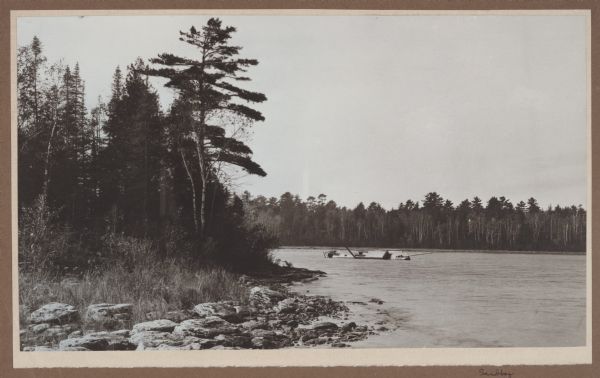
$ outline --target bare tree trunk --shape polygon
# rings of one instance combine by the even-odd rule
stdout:
[[[44,167],[44,177],[42,193],[45,199],[47,196],[49,181],[49,163],[52,144],[52,140],[57,126],[57,123],[55,119],[51,130],[51,134],[48,141],[47,149]]]
[[[191,185],[192,191],[193,218],[194,222],[195,232],[198,233],[199,231],[198,217],[197,206],[196,196],[197,196],[195,184],[192,176],[188,166],[182,149],[180,149],[180,153],[184,167]]]
[[[207,175],[207,167],[205,166],[205,162],[203,152],[200,146],[202,139],[198,138],[201,139],[196,142],[196,146],[198,158],[198,162],[200,170],[201,186],[201,192],[200,215],[200,220],[199,235],[202,239],[204,237],[205,225],[205,209],[206,197]]]

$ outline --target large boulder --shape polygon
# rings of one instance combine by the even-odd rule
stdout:
[[[246,336],[242,335],[230,335],[218,334],[214,339],[218,345],[222,345],[228,347],[249,348],[252,346],[251,337]]]
[[[59,343],[59,350],[65,350],[68,348],[85,348],[91,350],[133,350],[137,346],[132,343],[121,333],[104,332],[96,332],[87,334],[81,337],[71,338],[63,340]]]
[[[114,304],[102,303],[100,304],[93,304],[88,306],[86,314],[86,321],[104,324],[107,325],[113,325],[130,321],[132,316],[133,304]]]
[[[210,303],[203,303],[199,304],[194,307],[194,312],[198,314],[201,317],[217,316],[224,319],[228,321],[237,320],[239,316],[234,306],[228,303],[216,302]]]
[[[59,324],[68,323],[77,320],[80,315],[74,306],[62,303],[53,302],[45,305],[31,313],[29,319],[31,323],[38,324],[44,323],[55,324]]]
[[[189,319],[184,321],[177,325],[173,331],[173,334],[183,336],[193,336],[203,338],[211,338],[220,334],[232,334],[238,332],[238,328],[220,317],[210,316],[209,317],[197,319]]]
[[[172,332],[177,325],[177,323],[167,319],[159,319],[157,320],[149,321],[136,324],[133,326],[132,333],[135,333],[143,331],[155,331],[168,332]]]
[[[267,287],[262,287],[258,286],[251,289],[249,298],[252,305],[264,307],[269,306],[282,300],[286,297],[283,293],[273,290]]]
[[[289,313],[295,313],[298,308],[298,300],[295,298],[286,298],[285,300],[279,301],[275,307],[275,311],[278,313],[284,314]]]
[[[159,331],[141,331],[134,333],[129,337],[129,341],[136,346],[138,350],[143,350],[149,348],[153,348],[157,347],[162,344],[167,345],[180,345],[182,341],[180,337],[174,335],[169,332]]]

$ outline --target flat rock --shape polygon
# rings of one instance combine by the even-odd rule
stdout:
[[[338,327],[335,323],[329,322],[319,322],[314,324],[310,327],[310,328],[314,330],[336,330],[339,328]]]
[[[138,323],[133,326],[132,333],[135,333],[143,331],[153,331],[172,332],[177,325],[177,323],[167,319],[157,319],[159,320],[147,321],[149,322]]]
[[[270,340],[263,337],[253,337],[251,340],[251,344],[253,348],[262,349],[270,349],[276,347],[275,343],[274,343]]]
[[[305,346],[306,345],[319,345],[324,344],[328,342],[328,338],[326,337],[316,337],[318,338],[314,338],[304,341]]]
[[[194,307],[194,312],[201,317],[217,316],[224,319],[229,321],[240,318],[234,306],[230,304],[219,302],[213,302],[211,303],[203,303],[199,304]]]
[[[268,337],[272,338],[276,336],[276,334],[274,331],[262,329],[253,329],[255,330],[251,330],[250,333],[253,337]]]
[[[251,289],[249,297],[251,304],[258,306],[268,306],[279,301],[283,300],[286,296],[282,293],[271,289],[267,287],[257,286]]]
[[[229,335],[219,334],[213,339],[219,344],[217,345],[222,345],[228,347],[248,348],[252,346],[251,338],[247,336],[235,335]]]
[[[268,324],[266,322],[255,320],[250,320],[239,324],[239,325],[244,328],[249,330],[260,329],[265,329],[269,328]]]
[[[279,301],[275,307],[275,311],[282,314],[295,312],[298,308],[298,300],[295,298],[286,298],[285,300]]]
[[[239,331],[237,327],[223,319],[215,316],[209,316],[209,317],[197,319],[189,319],[184,321],[177,325],[173,331],[173,334],[184,336],[194,336],[202,338],[211,338],[220,334],[231,334]]]
[[[53,303],[49,303],[32,312],[29,318],[30,322],[36,324],[46,323],[55,324],[59,324],[66,323],[77,320],[80,315],[74,306],[62,303],[54,302]]]
[[[92,350],[133,350],[137,346],[130,342],[126,337],[119,333],[103,332],[96,332],[94,333],[87,334],[81,337],[65,339],[59,343],[59,349],[64,350],[67,348],[76,348],[80,347]]]
[[[57,350],[52,348],[53,347],[43,346],[27,346],[29,347],[24,347],[23,350],[25,352],[52,352]]]
[[[150,348],[155,348],[162,344],[167,345],[178,346],[183,344],[184,342],[183,338],[172,334],[170,332],[156,331],[141,331],[132,334],[129,338],[129,342],[135,345],[138,350],[142,350]],[[189,340],[191,344],[191,342],[198,341],[194,339],[195,340]]]
[[[42,323],[40,324],[36,324],[31,326],[31,331],[35,333],[40,333],[50,328],[50,324],[46,323]]]
[[[131,332],[129,330],[125,329],[120,329],[122,330],[118,330],[110,332],[112,335],[116,335],[125,337],[129,337]]]
[[[91,350],[84,347],[66,347],[62,349],[59,350],[62,351],[89,351]]]
[[[59,325],[54,325],[44,330],[41,335],[46,338],[64,338],[68,335],[78,330],[79,330],[79,325],[74,323],[69,324]]]
[[[133,304],[114,304],[103,303],[99,304],[93,304],[88,307],[86,313],[86,320],[91,322],[106,323],[125,321],[131,320],[133,307]]]
[[[256,309],[249,306],[243,305],[237,305],[239,306],[234,306],[235,310],[239,317],[247,317],[251,315],[252,313],[256,312]]]

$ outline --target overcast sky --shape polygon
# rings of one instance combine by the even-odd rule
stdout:
[[[288,190],[303,197],[323,193],[341,205],[354,206],[359,202],[377,201],[387,209],[409,199],[421,200],[427,192],[435,191],[455,202],[478,195],[486,201],[491,195],[504,196],[516,202],[534,196],[543,205],[586,204],[586,93],[586,18],[582,16],[221,16],[225,24],[238,27],[233,42],[244,47],[241,56],[258,59],[260,64],[247,73],[254,80],[245,87],[265,93],[269,100],[259,106],[267,121],[256,124],[251,144],[256,159],[268,173],[268,177],[244,177],[237,186],[256,195],[277,196]],[[18,19],[18,45],[27,44],[38,34],[49,62],[63,58],[68,65],[78,62],[86,85],[87,108],[93,107],[99,94],[108,99],[112,74],[117,64],[123,68],[138,57],[148,59],[164,51],[194,57],[197,51],[178,40],[178,31],[205,24],[208,16],[99,16],[95,17],[31,17]],[[173,94],[158,82],[153,83],[161,96],[163,108],[167,110]]]

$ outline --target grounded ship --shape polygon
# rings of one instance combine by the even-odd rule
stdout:
[[[378,250],[366,252],[363,251],[353,252],[346,246],[346,251],[331,250],[323,253],[326,258],[340,258],[363,259],[386,260],[409,260],[411,259],[409,255],[404,255],[401,253],[394,256],[389,250],[386,250],[382,253]]]

